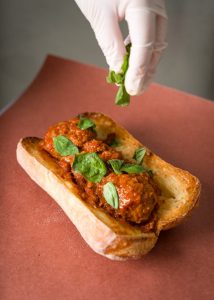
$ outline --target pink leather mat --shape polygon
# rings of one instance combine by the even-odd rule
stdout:
[[[214,136],[214,104],[206,100],[159,85],[152,85],[144,95],[132,98],[130,107],[118,107],[113,104],[117,88],[107,84],[104,79],[108,71],[55,57],[49,56],[34,82],[20,98],[0,119],[0,149],[1,159],[0,174],[1,178],[0,185],[1,204],[0,215],[0,269],[1,299],[41,300],[75,299],[121,299],[125,300],[148,299],[181,300],[188,299],[214,299],[214,284],[213,280],[214,260]],[[50,125],[58,121],[65,120],[85,111],[99,111],[108,115],[128,129],[132,134],[164,159],[180,167],[188,170],[201,179],[202,191],[200,205],[188,220],[175,229],[161,233],[156,247],[143,259],[136,261],[114,262],[96,254],[87,246],[73,225],[53,200],[30,179],[17,163],[15,152],[17,143],[22,136],[42,136]]]

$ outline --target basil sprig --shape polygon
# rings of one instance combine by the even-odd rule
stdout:
[[[117,174],[121,174],[122,172],[121,173],[121,168],[124,162],[123,160],[115,159],[111,159],[113,160],[108,160],[108,161],[110,164],[112,168],[116,175]]]
[[[138,174],[139,173],[146,172],[146,169],[143,168],[143,166],[136,164],[126,163],[125,164],[123,160],[115,159],[111,159],[113,160],[108,160],[108,161],[112,168],[115,174],[121,174],[122,172],[129,173],[134,173]]]
[[[115,73],[115,71],[112,71],[110,70],[108,75],[106,79],[108,83],[115,83],[119,85],[119,89],[116,95],[115,104],[121,106],[125,106],[129,105],[130,101],[130,96],[127,92],[124,84],[125,80],[125,75],[127,71],[129,63],[129,59],[130,53],[131,44],[128,44],[126,47],[126,51],[127,51],[126,55],[125,55],[123,64],[121,68],[121,73]]]
[[[136,160],[138,164],[142,164],[146,153],[146,149],[142,147],[141,147],[137,149],[136,149],[135,153],[133,157],[133,159],[135,159]],[[151,178],[152,176],[153,178],[153,174],[154,175],[152,170],[150,169],[145,169],[145,170]]]
[[[124,84],[121,84],[118,91],[116,95],[116,99],[115,103],[120,106],[128,106],[130,102],[130,96],[127,92]]]
[[[72,143],[73,142],[66,137],[62,135],[60,135],[58,136],[53,138],[53,142],[54,148],[61,156],[65,156],[72,155],[79,153],[78,147]]]
[[[93,128],[93,130],[96,126],[95,123],[91,120],[85,117],[81,116],[80,117],[80,121],[78,122],[78,126],[81,130],[85,130],[89,128]]]
[[[125,164],[121,167],[121,171],[132,174],[132,173],[136,173],[136,174],[144,172],[146,172],[146,170],[147,169],[143,168],[143,166],[136,164]]]
[[[136,163],[140,163],[138,164],[142,163],[144,157],[146,153],[146,149],[142,147],[137,149],[136,150],[133,158],[138,162]]]
[[[122,84],[123,80],[123,75],[120,73],[115,73],[115,71],[109,71],[109,73],[107,77],[106,76],[106,81],[109,83],[113,83]]]
[[[74,170],[74,171],[79,172],[89,181],[94,182],[100,182],[102,178],[106,175],[107,171],[106,165],[98,155],[95,151],[91,153],[83,153],[75,156],[75,158],[74,162],[72,166]]]
[[[115,185],[111,182],[107,182],[103,187],[103,195],[107,203],[113,207],[113,208],[118,209],[119,207],[119,198]]]

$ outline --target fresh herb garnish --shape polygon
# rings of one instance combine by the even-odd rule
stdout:
[[[76,145],[73,144],[71,140],[70,140],[66,137],[62,135],[60,135],[58,136],[53,138],[53,142],[54,148],[61,156],[65,156],[72,155],[79,153],[79,151]]]
[[[80,121],[78,123],[78,127],[82,130],[84,130],[90,128],[94,128],[96,127],[95,123],[91,120],[85,117],[81,116],[80,117]]]
[[[103,195],[107,203],[113,207],[113,208],[118,209],[119,207],[119,199],[117,191],[115,185],[111,182],[107,182],[103,187]]]
[[[108,160],[108,161],[110,164],[112,168],[116,175],[117,174],[121,174],[122,172],[121,173],[121,168],[124,162],[123,160],[115,159],[110,159],[112,160]]]
[[[119,73],[115,73],[115,71],[109,71],[109,73],[107,77],[106,76],[106,81],[109,83],[113,83],[122,84],[123,82],[123,75]]]
[[[124,84],[125,80],[125,75],[127,71],[129,63],[129,59],[130,53],[131,44],[128,44],[126,47],[126,51],[127,51],[126,55],[125,55],[123,64],[121,68],[121,73],[115,73],[115,71],[112,71],[110,70],[108,75],[106,79],[108,83],[115,83],[119,85],[119,89],[116,95],[115,104],[121,106],[125,106],[129,105],[130,101],[130,96],[127,92]]]
[[[74,170],[74,171],[79,172],[89,181],[94,182],[100,182],[102,178],[106,175],[107,171],[106,165],[98,155],[95,151],[91,153],[83,153],[75,156],[75,158],[74,162],[72,166]]]
[[[128,106],[130,102],[130,97],[126,90],[124,85],[122,85],[124,84],[120,85],[119,89],[116,95],[115,105],[116,104],[120,106]]]
[[[146,172],[146,170],[147,169],[143,168],[143,166],[136,164],[127,164],[129,163],[125,164],[121,167],[121,171],[128,173],[139,173]]]
[[[148,171],[142,166],[137,164],[126,163],[125,164],[123,160],[115,159],[111,159],[113,160],[108,160],[108,161],[112,168],[115,174],[122,174],[122,172],[129,173],[138,173],[144,172]]]
[[[133,158],[138,162],[136,163],[140,163],[138,164],[142,163],[144,157],[146,153],[146,149],[142,147],[140,148],[139,148],[136,150]]]

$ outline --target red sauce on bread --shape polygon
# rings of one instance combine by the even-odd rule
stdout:
[[[64,122],[60,122],[50,127],[45,135],[41,145],[50,155],[56,158],[63,171],[63,177],[72,180],[76,185],[82,199],[94,207],[98,207],[102,208],[109,214],[117,219],[134,224],[141,225],[142,230],[147,232],[153,229],[156,223],[157,215],[155,214],[158,203],[158,198],[159,190],[152,179],[147,172],[136,174],[115,174],[106,161],[113,159],[123,159],[122,153],[107,144],[112,139],[112,135],[107,137],[106,141],[99,140],[96,136],[96,131],[89,128],[84,130],[80,129],[78,125],[80,120],[79,118],[75,118]],[[103,161],[106,162],[107,169],[107,173],[100,182],[91,182],[85,179],[81,173],[76,172],[71,168],[74,160],[74,155],[62,156],[55,150],[53,140],[53,138],[62,135],[68,138],[72,143],[78,147],[80,153],[89,153],[96,152]],[[112,182],[116,188],[119,199],[119,207],[116,209],[107,203],[103,195],[103,187],[107,182]]]

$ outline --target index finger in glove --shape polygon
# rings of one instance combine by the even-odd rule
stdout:
[[[75,0],[83,13],[90,23],[91,26],[94,31],[97,40],[100,47],[103,52],[110,69],[117,73],[121,71],[121,67],[123,63],[124,57],[126,52],[125,47],[123,42],[123,38],[119,27],[118,20],[117,12],[114,4],[109,1],[93,1],[79,0]]]
[[[126,52],[125,47],[123,41],[122,33],[121,33],[117,18],[113,12],[109,12],[103,16],[101,11],[100,14],[95,20],[91,20],[91,25],[95,33],[96,38],[100,47],[103,52],[107,62],[111,70],[113,70],[117,73],[121,71],[121,67],[123,63],[124,57]]]
[[[126,15],[126,19],[128,24],[129,30],[130,39],[132,44],[129,61],[129,67],[127,71],[125,81],[125,85],[127,92],[131,95],[136,95],[140,93],[143,89],[144,82],[151,58],[155,39],[156,21],[156,14],[153,12],[144,8],[132,8],[127,10]]]

